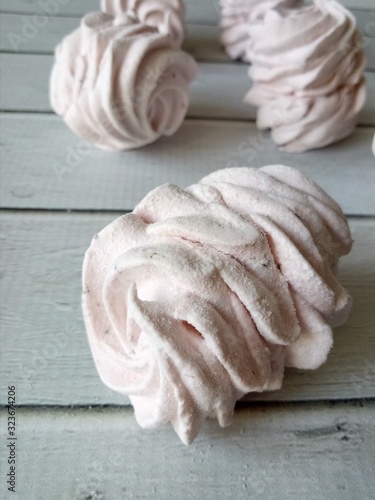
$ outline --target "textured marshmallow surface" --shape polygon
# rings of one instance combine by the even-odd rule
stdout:
[[[184,3],[180,0],[101,0],[101,7],[102,11],[115,16],[130,15],[134,17],[142,24],[148,25],[158,29],[162,34],[169,34],[172,39],[177,46],[181,46],[185,33],[185,19],[186,15]]]
[[[176,132],[184,119],[188,106],[188,91],[189,85],[196,75],[196,64],[188,54],[177,48],[168,35],[159,33],[156,28],[140,24],[128,16],[113,16],[103,13],[91,13],[83,19],[80,28],[65,38],[56,50],[56,60],[52,72],[50,86],[50,97],[53,108],[77,134],[101,148],[108,150],[126,150],[140,147],[153,142],[163,135],[169,136]]]
[[[344,323],[350,310],[351,299],[336,277],[338,258],[350,251],[352,242],[346,220],[339,206],[311,180],[296,170],[285,166],[268,166],[260,169],[240,168],[217,171],[185,190],[171,184],[160,186],[148,194],[132,213],[118,218],[95,236],[85,257],[83,269],[83,310],[92,353],[102,380],[113,389],[129,395],[139,424],[145,427],[155,427],[170,421],[183,443],[191,443],[206,418],[217,418],[221,426],[229,424],[237,400],[248,392],[280,389],[285,366],[314,369],[324,362],[332,345],[332,327]]]
[[[262,20],[267,11],[278,6],[288,7],[290,8],[298,4],[300,0],[220,0],[220,4],[221,18],[220,22],[221,34],[221,40],[225,50],[231,59],[241,59],[248,62],[252,59],[249,50],[250,40],[250,33],[249,29],[252,24]]]
[[[274,141],[288,152],[298,152],[326,146],[347,136],[353,131],[366,96],[364,75],[365,59],[361,45],[360,34],[354,18],[351,13],[334,0],[315,0],[313,4],[294,9],[277,9],[268,11],[262,23],[250,26],[251,46],[249,50],[252,63],[249,74],[253,82],[253,87],[245,98],[246,102],[258,106],[257,124],[260,129],[271,129]]]

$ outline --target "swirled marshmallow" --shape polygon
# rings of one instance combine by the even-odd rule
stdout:
[[[273,140],[287,152],[301,152],[311,149],[323,147],[347,136],[353,131],[366,96],[364,73],[365,59],[360,43],[360,35],[354,18],[351,13],[334,0],[315,0],[313,4],[297,9],[277,9],[269,11],[265,16],[263,22],[250,27],[251,45],[250,49],[252,64],[249,73],[254,85],[244,100],[249,103],[258,106],[257,126],[261,129],[271,129]]]
[[[241,59],[248,62],[250,61],[250,54],[249,50],[250,40],[250,36],[249,27],[254,23],[261,21],[268,10],[272,9],[278,6],[288,7],[292,7],[298,4],[300,0],[220,0],[220,9],[221,17],[220,21],[221,35],[221,41],[225,50],[231,59]]]
[[[188,88],[196,73],[196,64],[190,56],[176,47],[169,36],[161,34],[154,28],[139,24],[127,16],[113,17],[104,13],[91,13],[83,19],[80,28],[65,38],[56,50],[56,58],[50,81],[50,97],[53,109],[62,116],[69,127],[79,135],[102,149],[111,150],[126,150],[139,147],[153,142],[163,135],[168,136],[174,134],[181,124],[188,108]]]
[[[140,426],[151,428],[170,422],[184,443],[191,443],[206,418],[216,418],[222,427],[230,423],[236,401],[249,392],[271,390],[281,387],[285,366],[313,369],[324,362],[332,344],[332,327],[346,321],[351,302],[349,296],[336,277],[338,257],[349,252],[352,242],[346,220],[338,205],[310,179],[290,167],[269,166],[257,170],[249,168],[226,169],[212,174],[185,190],[171,184],[160,186],[147,195],[134,211],[117,219],[95,236],[85,256],[83,271],[83,310],[92,353],[102,380],[112,389],[129,395]]]
[[[101,10],[114,16],[130,15],[138,19],[140,23],[154,27],[164,34],[169,34],[173,41],[180,47],[183,41],[185,34],[185,21],[186,13],[184,4],[182,0],[101,0]]]

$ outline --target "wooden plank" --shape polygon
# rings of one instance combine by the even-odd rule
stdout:
[[[208,422],[194,443],[188,447],[180,443],[170,427],[147,431],[138,428],[130,409],[76,409],[18,410],[17,475],[17,497],[33,500],[58,498],[62,500],[80,499],[141,499],[170,500],[203,499],[212,500],[228,498],[239,500],[258,499],[307,500],[368,500],[372,498],[375,486],[373,467],[375,456],[374,403],[359,404],[263,406],[237,409],[231,426],[221,430],[215,422]],[[1,413],[2,432],[6,427],[6,417],[4,409]],[[1,483],[3,498],[10,498],[5,489],[5,477]],[[1,435],[3,447],[7,436]]]
[[[209,118],[241,120],[255,120],[256,114],[256,108],[243,102],[245,96],[252,86],[252,83],[248,75],[248,67],[242,63],[236,64],[228,63],[224,64],[208,63],[199,63],[199,71],[197,79],[191,86],[191,91],[190,104],[187,116],[191,118]],[[367,126],[375,126],[375,72],[366,72],[368,94],[366,103],[360,114],[359,120],[359,124]],[[375,67],[375,39],[373,39],[374,57],[374,69]]]
[[[70,33],[79,26],[80,18],[60,17],[52,16],[47,19],[44,26],[39,27],[35,25],[37,21],[33,15],[7,14],[2,14],[0,17],[0,51],[5,52],[9,52],[53,54],[55,48],[61,41],[64,36]],[[218,26],[188,24],[187,29],[187,34],[184,43],[183,48],[192,53],[197,60],[219,62],[227,62],[230,60],[221,46],[220,41],[220,32]],[[373,42],[371,38],[368,44]]]
[[[189,24],[187,28],[187,34],[183,46],[184,49],[192,54],[198,61],[217,62],[229,62],[230,60],[224,51],[220,41],[220,30],[218,26],[214,26],[193,24]],[[365,11],[359,11],[357,14],[357,20],[363,35],[362,46],[367,57],[367,69],[373,71],[375,68],[375,11],[373,15],[373,21],[369,23],[369,14]]]
[[[99,10],[100,0],[30,0],[0,0],[0,11],[15,13],[44,15],[73,16],[81,16],[87,13],[95,10]]]
[[[191,87],[190,107],[187,116],[196,116],[209,118],[242,119],[255,120],[255,108],[243,103],[243,98],[252,85],[247,73],[248,69],[246,65],[228,64],[199,63],[199,70],[198,77]],[[0,54],[0,65],[2,69],[0,75],[0,109],[3,111],[52,112],[49,100],[49,78],[53,62],[53,57],[48,55]],[[374,93],[373,105],[370,99],[370,108],[374,107],[375,115],[375,74],[369,73],[369,84]],[[368,113],[364,113],[361,121],[365,124],[375,124],[375,119]]]
[[[36,53],[53,53],[55,46],[59,44],[63,37],[70,33],[79,26],[80,18],[65,18],[53,16],[46,17],[45,19],[31,15],[11,14],[0,14],[0,50],[9,52]],[[78,5],[81,2],[73,2]]]
[[[345,140],[326,148],[302,154],[288,154],[279,151],[272,141],[269,134],[257,131],[254,123],[223,121],[187,120],[174,137],[161,139],[157,142],[141,149],[122,153],[110,153],[98,150],[75,136],[56,115],[43,115],[3,114],[0,118],[2,141],[0,146],[1,162],[0,202],[3,207],[21,208],[119,210],[131,209],[155,186],[168,182],[173,182],[181,186],[188,186],[214,170],[227,167],[246,166],[258,167],[269,164],[282,163],[300,169],[321,184],[324,189],[340,203],[347,214],[375,215],[375,200],[369,186],[375,185],[374,158],[370,150],[375,128],[357,128],[353,135]]]
[[[59,405],[126,404],[129,399],[110,390],[102,384],[96,372],[87,341],[81,314],[81,267],[84,253],[94,234],[116,218],[118,214],[87,214],[6,212],[2,214],[2,271],[1,288],[2,306],[1,331],[4,332],[0,357],[0,381],[2,385],[0,403],[4,404],[7,384],[17,385],[18,404],[29,405],[55,404]],[[373,264],[373,250],[375,246],[375,219],[351,219],[350,224],[355,242],[353,251],[342,260],[340,274],[342,281],[354,298],[354,308],[347,324],[337,329],[335,335],[335,345],[327,363],[315,372],[288,370],[282,391],[253,395],[249,399],[289,401],[375,397],[375,310],[372,303],[375,292],[375,270]],[[81,186],[84,198],[85,187]]]
[[[118,403],[123,402],[124,398],[107,389],[99,380],[91,358],[82,319],[80,300],[80,278],[83,253],[95,231],[112,220],[116,215],[94,216],[90,215],[42,214],[25,213],[9,214],[4,213],[2,217],[1,231],[2,251],[2,267],[5,273],[1,282],[1,297],[8,300],[2,304],[1,331],[10,333],[2,336],[1,363],[1,396],[0,403],[4,403],[6,392],[4,385],[12,383],[18,387],[18,404],[95,404],[106,400]],[[20,276],[13,257],[15,251],[29,262],[30,266],[24,279]],[[87,376],[94,384],[96,390],[85,397]],[[19,318],[18,327],[12,323],[15,317]],[[16,222],[17,232],[12,227],[12,220]],[[14,286],[17,281],[19,290]],[[14,382],[9,381],[10,374]]]
[[[0,51],[11,52],[53,54],[55,46],[60,43],[63,37],[71,32],[79,26],[80,18],[61,17],[51,16],[42,20],[32,15],[2,14],[0,18]],[[194,55],[197,60],[215,62],[229,62],[228,57],[221,46],[219,26],[213,25],[206,25],[188,24],[183,48]],[[369,68],[375,68],[375,14],[372,23],[367,11],[357,11],[356,15],[358,24],[364,36],[363,45],[367,55]]]
[[[80,16],[92,11],[99,9],[99,0],[82,0],[78,1],[68,0],[0,0],[0,11],[33,14],[43,14],[46,12],[51,15],[66,16]],[[184,0],[187,7],[187,20],[192,23],[213,24],[217,24],[220,15],[219,0],[204,1],[198,0]],[[373,0],[338,0],[344,5],[354,11],[359,10],[374,10]]]
[[[251,85],[251,81],[248,75],[248,67],[244,64],[225,63],[221,64],[211,63],[198,63],[199,69],[198,76],[191,86],[190,104],[187,116],[192,117],[206,118],[255,120],[256,108],[242,102]],[[48,55],[24,54],[0,54],[0,64],[2,68],[0,75],[0,111],[50,112],[51,108],[49,100],[49,78],[54,57]],[[375,72],[366,73],[368,92],[367,102],[360,114],[359,123],[362,125],[371,126],[375,125]]]

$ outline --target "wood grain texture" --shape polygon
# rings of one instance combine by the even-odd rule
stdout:
[[[8,52],[35,53],[53,53],[55,47],[59,44],[63,37],[70,33],[79,26],[80,18],[69,18],[50,16],[43,18],[35,17],[34,15],[16,14],[0,14],[0,50]]]
[[[253,123],[226,121],[187,120],[173,138],[164,138],[150,146],[124,153],[110,153],[98,150],[88,143],[77,138],[56,115],[1,114],[0,123],[2,132],[0,172],[0,202],[2,207],[56,209],[131,210],[150,190],[163,183],[172,182],[184,187],[196,182],[205,175],[220,168],[242,166],[258,167],[269,164],[285,164],[299,169],[309,175],[340,203],[347,214],[375,215],[375,200],[370,186],[375,186],[375,160],[371,152],[371,144],[375,128],[357,128],[353,135],[347,139],[323,149],[301,154],[289,154],[279,151],[272,141],[268,133],[260,133]]]
[[[248,74],[248,67],[244,64],[222,63],[208,63],[200,62],[198,66],[198,76],[191,86],[189,108],[186,117],[244,120],[255,120],[256,114],[256,108],[243,102],[244,97],[250,89],[252,84]],[[0,111],[47,112],[52,112],[49,100],[49,80],[54,56],[29,54],[0,54],[0,65],[2,69],[0,76]],[[375,72],[366,72],[368,92],[367,101],[359,116],[359,124],[366,126],[375,126]],[[374,40],[374,55],[375,53],[375,38]]]
[[[371,500],[375,486],[373,467],[375,456],[374,403],[354,404],[335,404],[299,405],[258,406],[237,409],[231,426],[221,430],[215,422],[207,422],[194,443],[188,447],[182,445],[169,426],[151,431],[142,430],[137,425],[130,409],[83,409],[18,410],[18,498],[31,500],[50,499],[73,500],[142,499],[165,500],[207,499],[264,500],[277,499],[300,500]],[[5,429],[5,412],[1,411],[1,429]],[[3,479],[1,486],[3,493],[5,484]]]
[[[2,251],[1,288],[2,306],[1,331],[4,332],[0,357],[0,382],[2,386],[0,403],[4,403],[5,394],[4,385],[17,384],[18,404],[40,404],[78,405],[128,403],[128,399],[106,388],[99,379],[92,360],[82,319],[80,302],[81,288],[81,267],[84,253],[94,234],[116,218],[118,214],[2,213]],[[249,399],[286,401],[375,397],[375,309],[372,304],[375,293],[375,270],[373,264],[373,250],[375,246],[375,219],[351,219],[350,223],[355,243],[353,251],[341,261],[340,272],[342,281],[354,298],[354,308],[347,324],[337,329],[335,335],[335,345],[328,362],[318,370],[311,372],[292,370],[287,372],[283,391],[254,395]]]
[[[361,398],[375,398],[375,270],[374,266],[375,226],[375,214],[375,162],[370,150],[375,127],[359,127],[349,139],[321,150],[300,155],[288,155],[277,150],[268,134],[258,133],[254,123],[238,120],[254,120],[255,110],[242,104],[242,96],[250,86],[245,65],[229,63],[219,44],[218,0],[188,0],[188,34],[184,45],[200,62],[200,75],[192,89],[189,118],[175,136],[139,150],[122,154],[108,154],[75,137],[51,111],[48,102],[48,80],[54,46],[79,23],[80,16],[99,7],[99,0],[0,0],[0,10],[9,12],[0,16],[0,51],[10,52],[1,56],[0,108],[10,111],[1,115],[0,170],[0,205],[17,211],[3,210],[0,223],[0,291],[1,301],[0,404],[6,404],[7,385],[17,385],[17,405],[33,406],[18,408],[17,498],[79,500],[135,499],[172,500],[198,499],[370,500],[375,490],[373,467],[375,460],[375,405]],[[354,217],[349,220],[355,244],[352,253],[341,261],[340,276],[355,300],[348,324],[335,330],[335,344],[327,363],[315,372],[288,370],[281,392],[248,395],[237,407],[232,426],[224,430],[209,421],[192,446],[185,448],[169,426],[155,431],[143,431],[137,426],[128,399],[106,388],[98,377],[88,345],[80,307],[82,259],[93,235],[125,210],[131,209],[151,188],[168,181],[186,186],[218,168],[247,165],[256,167],[271,163],[284,163],[301,169],[325,188]],[[364,37],[370,68],[375,69],[375,0],[343,0],[353,8]],[[369,75],[370,97],[361,117],[362,124],[375,124],[375,72]],[[0,453],[1,468],[0,497],[9,498],[5,489],[6,453]],[[6,411],[0,410],[1,443],[5,443]],[[10,34],[29,36],[18,47],[12,46]],[[42,5],[47,6],[48,16],[34,18],[43,13]],[[86,213],[68,213],[72,208]],[[353,399],[345,405],[337,400]]]
[[[63,37],[76,29],[79,25],[81,18],[59,17],[53,16],[41,18],[32,15],[10,14],[0,14],[0,51],[11,52],[53,54],[55,48],[61,41]],[[188,24],[183,49],[191,53],[198,61],[221,62],[231,61],[223,49],[220,42],[220,29],[217,25]],[[375,12],[369,16],[368,11],[355,11],[359,28],[363,36],[363,46],[368,59],[368,68],[375,69]]]
[[[0,52],[53,54],[56,46],[61,42],[62,38],[70,33],[79,26],[81,18],[60,17],[50,16],[44,21],[32,15],[10,14],[0,14]],[[220,34],[219,27],[207,25],[198,25],[188,24],[186,36],[183,46],[184,49],[192,53],[197,60],[213,61],[218,62],[227,62],[230,60],[221,46],[220,41]],[[369,37],[368,46],[374,42],[371,38],[372,32],[369,30]]]

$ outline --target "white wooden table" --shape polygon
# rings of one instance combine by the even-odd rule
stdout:
[[[346,140],[322,150],[296,155],[281,154],[269,140],[262,152],[250,144],[259,137],[254,122],[255,111],[240,102],[249,85],[246,66],[228,61],[220,48],[217,28],[218,8],[215,0],[187,0],[189,29],[185,47],[198,58],[200,74],[193,86],[188,118],[175,136],[137,151],[121,154],[105,153],[83,145],[51,111],[48,99],[48,79],[56,43],[78,25],[80,16],[97,8],[98,1],[55,0],[56,12],[44,18],[44,26],[35,28],[43,0],[1,0],[1,218],[1,405],[1,498],[40,499],[249,499],[347,499],[375,499],[375,223],[375,160],[370,151],[375,128],[375,0],[344,0],[358,18],[368,57],[368,100],[355,133]],[[349,323],[335,331],[335,344],[327,363],[315,372],[288,370],[282,391],[250,396],[236,408],[233,426],[223,430],[209,421],[190,448],[183,446],[170,427],[148,432],[138,428],[127,399],[103,386],[97,375],[87,341],[80,308],[80,278],[83,255],[94,233],[135,204],[154,186],[170,181],[185,187],[218,168],[240,165],[260,166],[279,162],[302,169],[330,193],[342,206],[349,219],[355,242],[352,253],[341,261],[341,279],[355,300]],[[16,495],[7,491],[7,387],[16,386],[17,420]],[[248,152],[243,154],[244,141]]]

